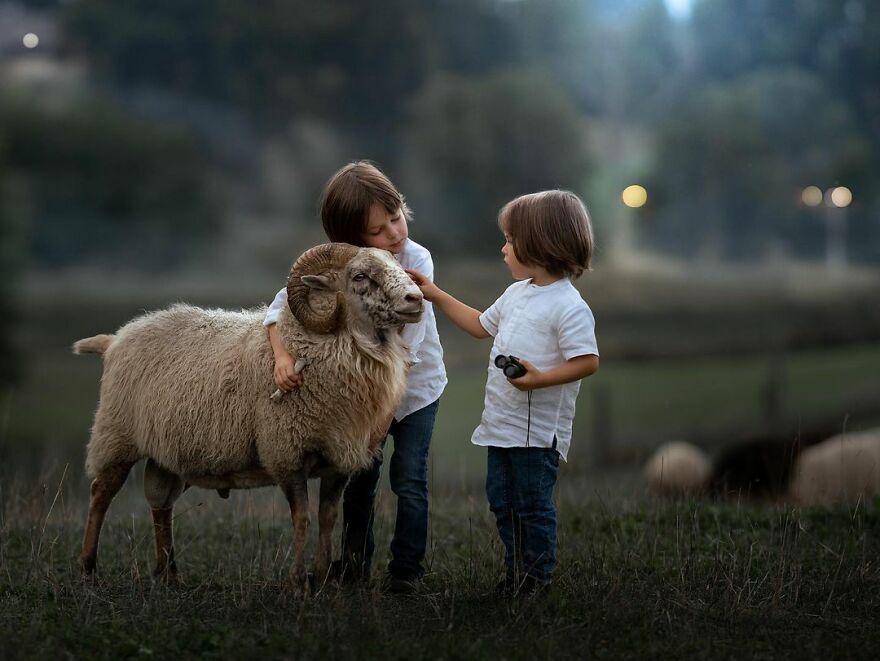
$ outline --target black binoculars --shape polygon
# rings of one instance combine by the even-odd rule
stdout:
[[[527,374],[527,370],[519,361],[517,357],[511,355],[509,356],[500,354],[495,357],[494,362],[495,366],[502,370],[505,376],[509,378],[519,378]]]

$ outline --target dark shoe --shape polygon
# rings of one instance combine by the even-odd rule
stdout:
[[[518,587],[518,594],[522,596],[528,596],[540,594],[549,591],[551,584],[550,579],[541,579],[530,575],[526,575]]]
[[[512,577],[505,577],[495,586],[494,593],[497,597],[526,596],[534,595],[548,590],[550,586],[550,580],[544,579],[539,579],[533,576],[527,575],[520,580],[517,580]]]
[[[413,595],[419,592],[421,585],[421,577],[401,577],[388,574],[385,579],[383,587],[385,591],[391,594],[406,595]]]
[[[493,592],[496,597],[506,597],[511,596],[516,593],[517,585],[512,577],[506,577],[499,581],[496,585]]]
[[[342,560],[333,560],[330,565],[328,575],[330,579],[344,586],[349,586],[361,583],[367,583],[369,580],[369,571],[358,571],[349,563]]]

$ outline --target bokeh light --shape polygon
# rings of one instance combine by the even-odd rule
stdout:
[[[802,201],[806,206],[813,207],[819,206],[823,200],[823,194],[820,188],[816,186],[809,186],[803,189],[801,196]]]
[[[621,197],[625,205],[631,208],[638,208],[643,206],[647,200],[647,192],[645,188],[639,185],[631,185],[624,189]]]
[[[37,47],[39,43],[39,37],[34,33],[28,33],[23,36],[22,41],[23,45],[28,49],[32,49]]]
[[[839,208],[844,208],[849,206],[852,201],[852,192],[846,187],[841,186],[831,189],[830,198],[833,205]]]

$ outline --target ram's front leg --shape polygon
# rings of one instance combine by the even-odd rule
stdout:
[[[321,586],[326,580],[332,556],[332,537],[338,513],[339,503],[349,476],[335,473],[326,475],[321,478],[320,491],[319,518],[319,541],[316,555],[314,571],[316,586]]]
[[[305,591],[307,580],[304,553],[307,534],[309,526],[309,502],[307,480],[307,470],[296,471],[282,487],[289,504],[290,508],[294,537],[294,558],[290,579],[295,592],[302,595]]]

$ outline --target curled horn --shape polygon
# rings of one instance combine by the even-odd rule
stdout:
[[[330,312],[322,315],[315,312],[309,304],[309,288],[300,278],[305,275],[314,275],[341,269],[359,252],[357,247],[343,243],[328,243],[311,248],[300,256],[294,264],[289,275],[287,288],[288,304],[292,313],[307,330],[319,333],[330,333],[336,331],[344,316],[344,294],[337,291],[335,304]]]

